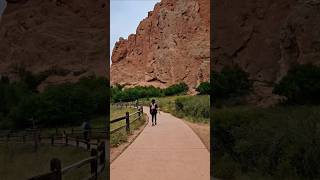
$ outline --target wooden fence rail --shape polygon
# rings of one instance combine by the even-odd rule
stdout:
[[[84,179],[91,180],[97,180],[98,176],[102,173],[105,168],[106,164],[106,152],[105,143],[103,140],[95,150],[95,148],[91,149],[90,157],[79,161],[73,164],[63,168],[62,169],[61,160],[56,158],[51,159],[50,164],[50,172],[48,173],[33,177],[28,180],[62,180],[62,175],[64,175],[77,169],[88,164],[90,164],[90,170],[91,174],[86,178]]]
[[[139,110],[131,114],[128,113],[130,112],[125,112],[127,113],[123,116],[110,121],[110,125],[111,124],[124,120],[125,120],[126,124],[123,126],[117,128],[110,131],[110,134],[112,134],[124,128],[126,128],[126,131],[129,132],[130,132],[130,124],[131,124],[137,120],[141,120],[141,119],[143,115],[143,109],[141,105],[140,107],[136,108]],[[135,116],[137,117],[134,117]]]
[[[30,178],[30,180],[61,180],[63,175],[67,173],[83,166],[90,163],[90,170],[91,174],[83,180],[96,180],[101,173],[105,167],[106,159],[106,154],[105,141],[100,141],[100,139],[95,139],[96,141],[88,139],[80,138],[80,135],[75,137],[76,133],[65,133],[65,131],[63,135],[56,134],[48,135],[41,135],[41,130],[37,129],[33,129],[31,130],[25,130],[24,132],[20,132],[8,131],[0,137],[0,142],[6,142],[26,143],[30,142],[34,143],[35,150],[37,150],[39,142],[42,142],[53,145],[62,145],[67,146],[69,145],[85,149],[91,152],[91,156],[88,158],[79,161],[71,165],[61,169],[61,161],[55,158],[51,159],[50,166],[50,172],[48,173]],[[97,133],[93,131],[92,133]]]
[[[138,102],[119,102],[115,103],[112,103],[111,106],[121,108],[126,108],[133,107],[138,109],[140,105],[140,103]]]

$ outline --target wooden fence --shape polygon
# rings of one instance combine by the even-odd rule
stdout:
[[[60,160],[55,158],[51,159],[50,166],[51,172],[41,175],[30,178],[30,180],[62,180],[62,175],[86,165],[90,164],[90,170],[91,174],[83,180],[96,180],[98,176],[104,170],[106,163],[106,155],[105,140],[102,141],[98,138],[93,140],[81,138],[82,137],[82,130],[71,129],[71,132],[62,131],[62,135],[59,135],[59,129],[56,129],[56,133],[49,135],[42,135],[40,129],[27,129],[21,132],[9,131],[5,131],[0,134],[0,142],[30,143],[34,143],[35,150],[37,150],[39,143],[44,143],[54,145],[74,146],[76,147],[85,149],[91,152],[91,156],[85,159],[79,161],[69,166],[62,168]],[[105,131],[97,130],[100,128],[95,128],[97,129],[92,129],[91,133],[106,133]]]
[[[106,164],[106,153],[105,142],[103,141],[99,144],[97,148],[95,148],[91,149],[90,157],[79,161],[73,164],[66,167],[62,168],[61,164],[61,160],[56,158],[51,159],[50,164],[50,170],[51,172],[30,178],[29,180],[61,180],[63,175],[64,175],[79,168],[84,166],[90,164],[90,172],[91,172],[89,176],[83,179],[84,180],[97,180],[98,176],[104,171]]]
[[[119,103],[114,103],[110,105],[115,107],[122,108],[127,108],[131,107],[139,109],[138,108],[140,107],[140,103],[139,102],[135,103],[137,102],[117,102]]]
[[[141,106],[137,108],[137,111],[131,114],[128,113],[130,112],[126,112],[124,116],[120,117],[110,121],[110,125],[111,124],[121,121],[125,120],[126,124],[125,125],[112,130],[110,130],[110,134],[112,134],[116,132],[121,130],[122,129],[126,128],[126,131],[129,132],[130,132],[130,124],[131,124],[137,120],[141,120],[141,119],[143,115],[143,110],[142,106]]]
[[[65,130],[61,131],[60,132],[57,128],[55,132],[50,135],[42,134],[40,129],[30,129],[23,131],[19,132],[11,131],[7,131],[7,133],[2,133],[0,136],[0,142],[6,142],[6,143],[10,142],[21,143],[34,142],[35,145],[42,142],[53,145],[63,144],[68,145],[73,145],[78,147],[82,143],[86,145],[85,147],[86,147],[96,143],[94,143],[89,142],[92,140],[85,140],[83,134],[83,130],[78,130],[72,129],[68,134]],[[93,134],[101,134],[101,139],[106,139],[107,134],[106,131],[96,131],[93,128],[90,132],[91,136]],[[92,138],[95,139],[93,140],[100,141],[100,138]],[[101,128],[97,128],[95,129],[99,129]],[[72,143],[69,142],[74,142]]]

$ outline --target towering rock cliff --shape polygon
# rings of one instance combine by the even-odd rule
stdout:
[[[46,84],[77,80],[79,77],[94,74],[101,76],[108,76],[108,70],[106,28],[108,23],[106,18],[108,7],[104,0],[7,0],[8,4],[3,15],[0,25],[0,74],[8,76],[13,80],[16,76],[16,72],[17,68],[22,67],[35,73],[44,71],[53,72],[43,83]]]
[[[120,38],[113,50],[112,54],[111,77],[111,84],[117,83],[132,86],[140,85],[144,86],[151,85],[163,88],[176,83],[183,82],[187,83],[190,88],[194,89],[200,82],[209,80],[210,66],[210,0],[164,0],[156,4],[153,11],[149,12],[146,18],[140,22],[135,34],[131,34],[127,39]]]
[[[244,0],[240,1],[236,0],[230,0],[228,1],[216,1],[213,6],[214,16],[213,34],[214,38],[212,49],[212,65],[213,69],[218,71],[224,66],[233,64],[237,64],[250,74],[250,78],[255,80],[255,101],[266,105],[274,103],[276,98],[272,93],[272,84],[276,82],[286,74],[289,68],[298,63],[309,63],[320,64],[320,36],[319,32],[320,26],[320,5],[319,0],[305,0],[301,1],[295,0]]]

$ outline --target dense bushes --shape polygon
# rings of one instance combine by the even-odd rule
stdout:
[[[131,88],[124,88],[120,85],[116,85],[111,87],[111,97],[113,102],[118,102],[122,101],[126,102],[131,101],[135,101],[136,99],[154,97],[170,96],[172,95],[183,94],[187,92],[188,91],[188,87],[185,83],[182,83],[174,85],[164,89],[157,88],[152,86],[138,86]]]
[[[111,93],[112,101],[115,102],[126,101],[124,102],[132,101],[145,97],[158,97],[162,96],[162,91],[160,88],[156,88],[152,86],[149,86],[145,87],[139,86],[132,88],[123,89],[121,86],[118,85],[116,86],[111,87]]]
[[[287,103],[292,104],[320,104],[320,67],[315,66],[307,64],[305,65],[298,65],[289,70],[287,74],[274,88],[274,93],[280,95],[287,97]]]
[[[215,72],[211,72],[211,86],[213,95],[213,99],[225,99],[242,96],[248,94],[250,91],[252,87],[252,83],[248,78],[248,74],[245,72],[240,68],[236,66],[232,67],[224,67],[220,73]]]
[[[200,85],[196,88],[196,92],[197,91],[199,95],[209,95],[211,91],[210,84],[210,82],[201,82]]]
[[[243,108],[232,108],[217,110],[213,113],[213,118],[212,137],[213,169],[215,177],[223,179],[314,179],[320,179],[320,148],[320,132],[318,128],[320,124],[319,115],[320,117],[320,111],[319,107],[313,107],[301,106],[299,107],[280,107],[268,109],[262,109],[249,107]]]
[[[177,114],[178,115],[188,116],[193,117],[194,120],[201,120],[209,119],[210,117],[210,101],[209,96],[190,96],[186,97],[178,97],[175,101],[175,111]]]
[[[169,88],[164,89],[164,94],[165,96],[169,96],[181,94],[186,93],[188,91],[188,87],[186,83],[182,82],[182,83],[177,84],[167,87]]]
[[[102,114],[105,115],[107,108],[108,88],[107,83],[107,79],[103,78],[98,78],[94,76],[80,79],[77,83],[66,83],[58,85],[50,86],[40,93],[34,90],[35,87],[26,85],[25,81],[10,83],[5,83],[1,82],[0,87],[0,97],[2,105],[0,111],[1,115],[0,124],[3,128],[24,128],[31,125],[33,119],[36,123],[38,125],[45,127],[49,127],[67,125],[79,125],[83,120],[92,118],[94,116]],[[29,75],[29,79],[35,79],[30,73]]]

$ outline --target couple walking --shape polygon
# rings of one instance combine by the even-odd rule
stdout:
[[[150,106],[150,113],[152,117],[152,126],[157,125],[157,116],[156,118],[158,110],[158,106],[154,99],[152,99]]]

